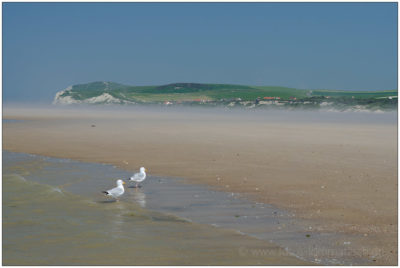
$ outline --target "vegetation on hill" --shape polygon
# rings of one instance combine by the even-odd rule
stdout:
[[[238,106],[236,105],[249,106],[271,105],[275,106],[311,108],[326,106],[344,109],[348,107],[360,107],[367,109],[393,109],[397,108],[397,90],[379,91],[354,91],[332,90],[320,90],[298,89],[285,87],[263,86],[249,86],[243,85],[221,84],[177,83],[159,86],[130,86],[112,82],[91,82],[93,83],[75,85],[61,92],[57,93],[55,103],[123,103],[127,104],[132,103],[156,103],[181,104],[183,103],[221,105]]]
[[[284,87],[260,86],[230,85],[232,84],[210,84],[188,83],[177,83],[160,86],[131,86],[110,82],[91,82],[93,83],[74,85],[71,89],[64,92],[61,97],[71,96],[74,100],[82,100],[98,96],[104,93],[107,93],[117,98],[139,102],[165,101],[166,100],[174,101],[199,99],[215,100],[240,98],[244,100],[253,100],[259,97],[269,96],[278,97],[305,97],[307,90],[302,90]]]
[[[356,98],[369,98],[384,97],[397,95],[397,90],[376,91],[346,91],[340,90],[342,91],[334,90],[312,90],[312,96],[322,96],[343,97],[350,97],[354,96]]]

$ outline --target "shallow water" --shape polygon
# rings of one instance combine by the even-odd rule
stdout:
[[[12,123],[23,122],[23,120],[9,119],[2,119],[2,123]]]
[[[187,184],[181,179],[149,176],[140,189],[128,187],[120,202],[115,202],[102,195],[101,191],[114,187],[117,178],[127,179],[131,174],[108,165],[83,163],[65,159],[58,159],[18,153],[3,152],[3,263],[14,265],[65,265],[69,264],[116,265],[158,265],[213,265],[300,264],[300,259],[323,264],[369,264],[368,260],[350,254],[351,250],[340,241],[351,241],[351,237],[330,233],[319,233],[308,230],[306,224],[297,220],[293,214],[277,209],[270,205],[252,202],[237,194],[215,191],[204,185]],[[271,242],[282,247],[280,249],[267,242]]]
[[[98,164],[84,164],[62,159],[55,159],[16,153],[3,152],[3,265],[194,265],[218,265],[303,264],[299,260],[281,254],[282,250],[270,244],[226,230],[189,222],[173,215],[151,211],[141,208],[142,198],[134,203],[135,194],[130,195],[129,190],[120,202],[112,202],[99,192],[113,186],[115,182],[115,177],[120,172],[112,167]],[[262,256],[248,256],[240,252],[241,247],[267,249],[269,253]]]

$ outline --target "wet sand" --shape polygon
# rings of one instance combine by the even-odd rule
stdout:
[[[300,219],[307,221],[313,230],[359,235],[359,241],[353,244],[361,250],[366,249],[366,254],[378,264],[397,264],[397,128],[395,120],[386,120],[384,115],[361,115],[303,114],[289,113],[266,115],[261,113],[188,110],[150,110],[131,109],[114,111],[88,110],[82,109],[74,110],[20,109],[4,108],[3,118],[25,120],[21,122],[11,122],[3,124],[3,149],[13,151],[67,158],[89,162],[107,163],[132,171],[143,165],[151,174],[187,178],[189,182],[204,183],[232,192],[241,192],[258,201],[274,205],[293,212]]]
[[[310,264],[292,256],[280,247],[265,241],[241,234],[232,229],[218,228],[177,217],[172,214],[147,209],[152,202],[158,203],[158,193],[146,192],[136,189],[126,188],[126,192],[117,203],[99,192],[115,184],[115,177],[127,176],[127,172],[102,164],[83,163],[70,160],[7,152],[3,152],[3,238],[2,242],[3,250],[2,260],[5,265],[224,265],[297,265]],[[166,179],[152,177],[151,191],[164,183],[158,181]],[[169,195],[166,191],[160,195]]]

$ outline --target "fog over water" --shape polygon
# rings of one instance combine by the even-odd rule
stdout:
[[[334,123],[367,124],[371,123],[376,124],[397,124],[397,111],[387,112],[369,112],[365,111],[353,112],[348,112],[313,110],[314,111],[294,110],[262,109],[230,108],[216,107],[194,107],[172,106],[150,105],[146,106],[142,105],[129,106],[117,105],[73,105],[69,106],[45,105],[33,105],[15,104],[5,104],[3,107],[3,117],[11,116],[27,116],[36,115],[49,117],[56,116],[67,117],[80,115],[84,117],[98,117],[102,118],[115,117],[123,119],[135,115],[158,116],[169,115],[169,118],[191,120],[212,120],[222,119],[234,122],[241,123],[248,120],[263,121],[274,123]]]

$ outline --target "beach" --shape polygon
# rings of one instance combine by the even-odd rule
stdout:
[[[232,228],[220,228],[207,224],[195,222],[173,214],[171,203],[166,207],[169,199],[177,202],[176,209],[188,204],[183,200],[169,197],[173,194],[187,195],[192,201],[194,192],[198,196],[211,193],[204,189],[198,189],[176,182],[169,178],[152,176],[143,189],[133,188],[127,185],[125,193],[118,202],[104,196],[99,190],[115,185],[115,177],[126,177],[128,173],[109,165],[79,162],[68,159],[55,158],[3,151],[3,249],[2,264],[8,265],[196,265],[302,265],[311,263],[292,256],[282,248],[270,242],[245,235]],[[224,217],[233,222],[240,220],[229,214]],[[212,196],[220,201],[227,198],[215,197],[220,194],[211,192]],[[259,208],[258,213],[266,214],[263,208]]]
[[[105,163],[133,172],[143,165],[149,174],[184,178],[186,183],[197,183],[209,185],[220,190],[243,194],[255,201],[273,205],[291,212],[301,221],[307,223],[309,230],[353,235],[358,238],[351,243],[355,251],[363,251],[366,257],[378,265],[397,265],[397,134],[396,115],[378,114],[352,114],[308,112],[304,113],[292,112],[245,111],[150,108],[103,109],[97,108],[38,108],[6,107],[3,111],[3,119],[18,120],[3,123],[3,150],[70,159],[86,162]]]

